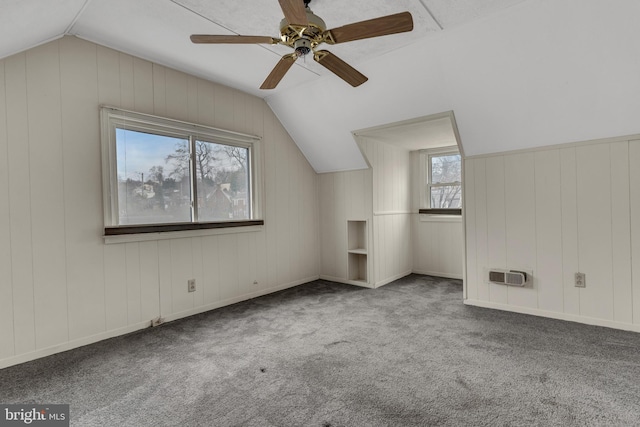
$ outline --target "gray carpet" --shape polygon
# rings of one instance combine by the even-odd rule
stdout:
[[[0,403],[70,403],[73,426],[406,426],[459,425],[620,426],[640,425],[640,334],[484,309],[462,305],[462,282],[412,275],[374,291],[319,280],[284,291],[0,371]]]

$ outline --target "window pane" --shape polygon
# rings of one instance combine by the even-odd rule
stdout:
[[[431,184],[444,183],[461,182],[461,158],[459,154],[455,155],[431,156]]]
[[[431,203],[430,207],[434,209],[441,208],[461,208],[461,185],[444,185],[446,186],[431,187],[430,194]]]
[[[189,144],[188,139],[169,137],[117,128],[116,136],[119,218],[119,225],[189,222],[191,218],[191,210],[190,206],[191,194],[189,175]]]
[[[247,148],[201,141],[196,141],[196,172],[198,215],[198,221],[212,221],[250,219],[250,191],[248,166],[249,156],[249,149]]]

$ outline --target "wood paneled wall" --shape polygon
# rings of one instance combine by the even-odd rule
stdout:
[[[373,255],[371,226],[372,218],[371,203],[372,193],[372,171],[369,169],[356,171],[325,173],[319,175],[319,186],[321,245],[321,261],[320,274],[324,279],[342,282],[348,282],[348,259],[347,220],[362,220],[367,221],[369,227],[367,231],[368,251],[368,269],[370,278]]]
[[[73,37],[66,37],[0,61],[0,368],[144,327],[158,315],[170,320],[315,279],[319,274],[318,177],[264,101],[258,98]],[[101,104],[257,135],[263,137],[265,225],[256,231],[104,245],[103,226],[99,108]],[[188,294],[186,283],[189,278],[196,278],[198,291]]]
[[[461,220],[422,220],[419,215],[412,215],[412,239],[413,273],[459,279],[463,279],[463,244],[464,240]]]
[[[372,168],[373,196],[374,282],[375,286],[381,286],[411,273],[413,264],[411,242],[411,172],[410,153],[406,150],[364,137],[360,137],[360,145],[363,152]]]
[[[348,282],[347,247],[347,220],[367,220],[369,225],[368,270],[368,285],[374,287],[380,286],[411,273],[412,263],[411,251],[410,192],[410,173],[409,152],[390,145],[361,137],[358,143],[372,168],[366,170],[320,174],[320,200],[322,253],[321,276],[332,280]]]
[[[412,151],[411,156],[411,163],[412,187],[411,191],[412,209],[412,220],[411,227],[413,263],[413,273],[459,279],[463,279],[464,249],[464,242],[462,218],[441,218],[418,214],[420,207],[421,192],[425,191],[425,185],[422,181],[420,168],[421,156],[419,151]]]
[[[515,153],[478,157],[466,160],[465,179],[467,248],[467,303],[640,331],[640,140],[633,138],[617,138]],[[487,284],[487,268],[501,268],[533,270],[534,284],[523,288]],[[586,273],[586,288],[575,288],[573,279],[576,272]]]

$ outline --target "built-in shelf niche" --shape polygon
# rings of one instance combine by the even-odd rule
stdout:
[[[367,220],[347,220],[348,242],[348,279],[352,281],[368,283],[368,263],[367,258],[368,254],[367,235]]]

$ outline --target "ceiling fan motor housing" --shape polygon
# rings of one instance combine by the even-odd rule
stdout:
[[[307,7],[306,12],[308,24],[304,26],[289,23],[285,18],[280,23],[280,32],[282,41],[286,44],[293,47],[299,55],[306,55],[313,48],[323,40],[322,36],[326,29],[326,22],[316,15]]]
[[[295,53],[296,52],[298,56],[302,56],[306,55],[310,52],[312,47],[311,44],[310,40],[309,40],[305,38],[300,38],[294,42]]]
[[[308,6],[311,0],[278,0],[285,17],[280,23],[280,38],[261,36],[192,34],[191,39],[192,43],[231,44],[259,44],[284,45],[294,49],[294,53],[286,54],[281,58],[262,84],[261,89],[274,89],[283,77],[298,58],[313,52],[313,59],[317,62],[355,88],[368,80],[367,78],[348,64],[327,50],[316,50],[320,44],[325,43],[330,45],[369,38],[401,33],[413,30],[413,20],[410,12],[403,12],[358,22],[327,30],[325,22],[321,18],[314,14]]]

